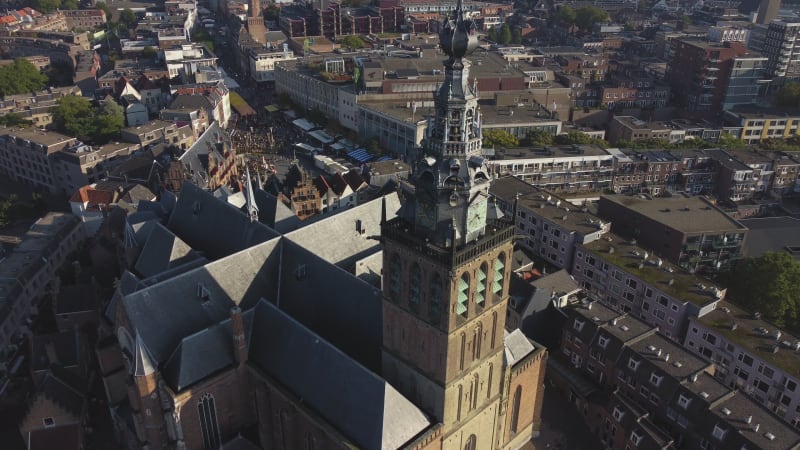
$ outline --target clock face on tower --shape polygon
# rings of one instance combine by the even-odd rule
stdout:
[[[432,204],[425,202],[421,201],[417,203],[416,213],[416,217],[417,223],[421,226],[429,229],[433,229],[435,225],[436,219],[436,212]]]
[[[487,202],[485,197],[482,196],[475,200],[469,207],[467,213],[467,233],[470,234],[476,231],[480,231],[486,225]]]

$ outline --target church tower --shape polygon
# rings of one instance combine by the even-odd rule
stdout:
[[[481,138],[481,120],[475,83],[469,80],[469,61],[465,59],[478,45],[475,24],[464,18],[460,0],[452,17],[445,20],[440,33],[440,44],[448,59],[444,62],[445,78],[435,95],[435,116],[430,118],[426,134],[409,182],[401,187],[402,206],[396,218],[382,223],[383,259],[383,330],[382,369],[384,377],[408,398],[442,424],[442,448],[449,450],[495,449],[501,445],[498,429],[502,418],[500,400],[503,363],[504,331],[512,248],[513,227],[489,200],[490,172],[482,155]]]

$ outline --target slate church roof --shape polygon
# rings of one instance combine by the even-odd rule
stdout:
[[[420,410],[383,379],[362,366],[325,340],[268,302],[262,301],[256,306],[252,339],[255,344],[251,348],[251,361],[267,374],[285,386],[361,448],[368,450],[393,450],[403,445],[429,426],[430,422]]]

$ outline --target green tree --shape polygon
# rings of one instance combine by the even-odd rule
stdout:
[[[19,113],[12,112],[0,117],[0,125],[9,126],[9,127],[16,126],[27,127],[33,124],[32,121],[26,119]]]
[[[109,100],[93,111],[94,117],[94,129],[92,133],[92,139],[95,144],[104,144],[120,136],[120,132],[124,124],[124,111],[122,107],[113,100]]]
[[[119,21],[123,24],[129,29],[135,28],[138,23],[137,15],[129,8],[124,8],[120,14]]]
[[[553,140],[555,144],[561,145],[584,144],[592,144],[597,145],[603,148],[607,148],[609,146],[608,142],[602,139],[595,138],[587,134],[576,131],[572,131],[556,136]]]
[[[158,55],[158,53],[156,49],[150,46],[146,46],[142,51],[142,57],[145,58],[152,59],[156,59]]]
[[[280,12],[280,8],[278,8],[275,4],[271,4],[263,10],[264,17],[268,20],[277,21],[279,17]]]
[[[502,147],[511,148],[519,146],[519,140],[514,136],[505,130],[491,129],[487,129],[483,131],[483,146],[488,148],[491,147]]]
[[[341,43],[342,47],[352,49],[359,49],[364,47],[365,45],[364,41],[360,37],[356,35],[349,35],[341,38]]]
[[[99,1],[95,3],[95,9],[99,9],[104,11],[106,16],[106,20],[109,21],[112,19],[112,11],[110,7],[104,2],[103,1]]]
[[[800,285],[800,263],[787,252],[769,252],[757,257],[744,259],[738,262],[727,276],[728,286],[727,297],[733,302],[745,308],[763,313],[764,317],[780,326],[786,325],[797,329],[798,321],[798,310],[800,306],[800,290],[796,288]]]
[[[512,38],[510,27],[507,23],[504,23],[501,28],[498,38],[500,44],[506,45],[510,43]]]
[[[43,13],[48,13],[52,12],[61,7],[61,0],[32,0],[29,5],[34,9]]]
[[[308,114],[308,119],[317,124],[322,126],[326,126],[328,119],[324,112],[317,108],[313,108],[315,109],[310,110]]]
[[[496,43],[498,40],[497,32],[495,27],[490,27],[489,32],[488,30],[487,38],[491,41]]]
[[[556,12],[555,17],[556,22],[564,26],[568,27],[574,25],[576,21],[576,10],[569,6],[561,5]]]
[[[719,139],[718,145],[725,149],[729,149],[733,150],[746,148],[747,144],[742,140],[734,136],[727,133],[723,133]]]
[[[56,129],[72,136],[88,140],[93,133],[95,129],[93,121],[94,117],[93,110],[90,101],[84,97],[71,95],[63,97],[57,101],[57,105],[51,110],[53,117],[53,122]]]
[[[37,91],[43,88],[47,82],[47,77],[39,72],[39,71],[32,63],[25,59],[21,58],[17,58],[12,64],[0,67],[0,96],[4,96]]]
[[[79,8],[78,2],[75,0],[63,0],[61,7],[62,10],[78,10]]]
[[[550,133],[543,130],[532,130],[526,137],[520,141],[520,144],[525,146],[542,147],[547,146],[553,144],[554,136]]]
[[[522,42],[522,38],[521,29],[517,27],[514,27],[511,32],[511,43],[514,44],[521,44]]]
[[[608,13],[603,9],[593,6],[586,6],[577,9],[575,12],[575,23],[581,30],[588,31],[592,29],[596,23],[605,22],[610,20]]]
[[[800,106],[800,83],[794,82],[789,82],[776,91],[775,96],[775,105],[785,107],[796,107]]]

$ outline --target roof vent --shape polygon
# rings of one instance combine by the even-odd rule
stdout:
[[[752,422],[753,417],[754,416],[750,415],[746,417],[745,421],[748,425],[749,424]]]
[[[771,441],[773,441],[776,437],[775,435],[769,432],[768,432],[764,434],[764,436],[765,438]]]
[[[622,325],[620,328],[621,330],[626,332],[629,331],[629,327],[626,325]]]
[[[675,361],[673,364],[673,366],[677,368],[681,368],[682,367],[682,363],[678,361]]]
[[[693,373],[691,376],[691,381],[693,382],[697,382],[698,378],[698,374],[697,373]]]
[[[705,399],[707,399],[709,398],[709,394],[706,392],[704,391],[700,393],[700,396]]]
[[[729,416],[731,414],[731,410],[727,408],[722,408],[721,411],[724,415]]]

